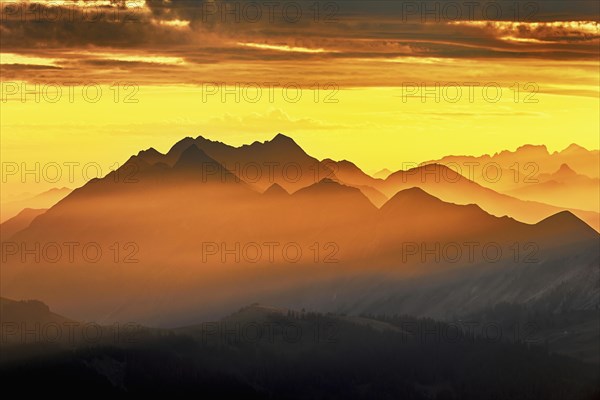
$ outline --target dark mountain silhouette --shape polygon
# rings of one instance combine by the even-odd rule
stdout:
[[[492,340],[484,329],[456,321],[451,323],[405,315],[374,315],[348,316],[338,313],[321,313],[310,310],[268,306],[255,303],[225,317],[174,329],[155,329],[134,325],[131,334],[120,330],[118,335],[109,327],[94,326],[113,340],[80,340],[68,346],[45,342],[15,346],[5,343],[0,361],[4,389],[32,397],[57,393],[73,395],[88,391],[109,396],[130,395],[182,394],[213,398],[269,399],[273,397],[291,399],[324,398],[365,399],[377,393],[392,398],[468,400],[511,397],[581,400],[591,399],[598,393],[597,382],[598,366],[559,354],[536,334],[505,335],[499,340]],[[489,310],[487,316],[499,317],[494,328],[503,329],[523,314],[518,307],[504,305]],[[542,323],[542,317],[532,321]],[[453,332],[451,337],[441,332]]]
[[[374,178],[364,172],[353,163],[347,160],[337,161],[330,159],[325,159],[321,161],[327,168],[332,170],[337,178],[347,184],[355,186],[374,186],[383,180]]]
[[[209,156],[195,144],[193,144],[183,151],[171,171],[173,175],[178,175],[177,179],[198,179],[202,182],[218,182],[222,183],[229,182],[240,182],[239,178],[233,174],[216,161]]]
[[[264,195],[271,196],[285,196],[290,194],[286,191],[286,190],[276,183],[272,185],[263,192]]]
[[[383,206],[381,210],[386,213],[397,211],[413,211],[421,208],[431,214],[435,214],[435,210],[431,209],[433,207],[442,207],[449,203],[445,203],[439,199],[429,194],[419,187],[410,187],[412,188],[402,190],[398,192]]]
[[[318,182],[300,190],[295,193],[296,196],[329,196],[333,197],[342,196],[353,196],[356,198],[366,199],[366,198],[359,189],[342,184],[334,180],[328,178],[324,178]]]
[[[173,166],[181,156],[190,146],[195,145],[207,155],[233,174],[258,190],[262,192],[276,182],[290,193],[316,182],[326,177],[335,178],[333,171],[308,154],[292,139],[282,134],[277,134],[272,140],[263,142],[256,142],[238,147],[231,146],[217,141],[213,141],[199,136],[195,139],[188,137],[175,144],[167,153],[161,157],[152,152],[150,157],[142,157],[145,163],[151,164],[161,162]]]
[[[40,301],[34,300],[16,301],[1,297],[0,300],[0,318],[3,324],[12,323],[19,325],[23,323],[30,325],[34,325],[36,323],[57,323],[61,324],[65,322],[72,322],[73,320],[55,313],[51,312],[49,306]]]
[[[569,282],[569,288],[587,287],[594,273],[589,267],[598,257],[598,234],[572,214],[561,214],[536,224],[527,224],[508,217],[491,215],[488,209],[497,200],[520,206],[524,203],[480,186],[442,166],[427,166],[422,169],[396,172],[380,184],[393,196],[378,209],[359,188],[344,183],[339,177],[309,178],[289,196],[284,185],[273,183],[261,190],[234,175],[222,162],[225,153],[252,154],[260,159],[280,148],[309,167],[312,160],[290,139],[280,135],[271,141],[235,148],[215,142],[188,138],[176,144],[169,154],[178,154],[178,159],[169,161],[149,149],[132,158],[145,167],[132,176],[127,175],[127,165],[74,191],[10,239],[16,243],[79,243],[73,260],[65,256],[54,262],[29,256],[23,264],[19,253],[9,256],[2,272],[2,293],[14,297],[40,296],[80,319],[97,318],[108,321],[131,319],[159,324],[222,311],[233,305],[264,298],[275,304],[310,304],[322,310],[346,306],[350,311],[404,309],[429,315],[448,315],[451,305],[463,304],[462,312],[473,312],[509,298],[522,302],[553,290],[557,281]],[[424,278],[413,290],[424,290],[431,284],[449,295],[447,303],[438,304],[433,296],[416,296],[409,302],[397,302],[394,293],[416,293],[403,284],[409,279]],[[487,288],[484,303],[460,285],[485,272],[492,274],[477,285]],[[81,249],[90,243],[102,250],[99,259],[91,261]],[[519,291],[514,293],[507,282],[519,271],[532,271],[514,285]],[[592,307],[588,291],[576,300],[578,307]],[[533,271],[544,271],[543,279],[530,283]],[[488,257],[489,245],[502,253],[497,257]],[[533,242],[535,257],[522,253]],[[464,243],[475,243],[472,257]],[[217,150],[224,152],[217,161]],[[458,199],[454,205],[446,198]]]
[[[164,158],[164,162],[171,166],[175,164],[180,157],[183,152],[190,147],[196,143],[192,137],[187,137],[174,144],[171,148],[166,154]]]
[[[538,202],[526,201],[504,194],[500,193],[467,179],[449,167],[437,164],[428,164],[405,171],[398,171],[390,175],[380,187],[383,193],[389,195],[403,189],[411,187],[419,187],[442,200],[458,204],[466,204],[475,203],[488,212],[499,217],[506,215],[527,223],[534,223],[565,209]],[[599,214],[595,212],[573,209],[568,209],[595,229],[600,230]]]
[[[598,238],[598,233],[588,225],[575,216],[574,214],[568,211],[562,211],[543,220],[535,225],[540,235],[548,236],[552,236],[559,240],[563,244],[569,243],[574,237],[577,242],[577,240],[586,239],[593,240]]]
[[[61,342],[66,342],[68,338],[63,333],[63,328],[66,334],[67,328],[76,325],[74,320],[52,312],[48,306],[42,302],[37,300],[16,301],[2,297],[0,300],[0,330],[3,345],[31,343],[47,341],[51,338]]]
[[[326,168],[331,169],[337,180],[346,185],[349,185],[358,188],[376,207],[381,207],[388,199],[385,195],[375,188],[376,186],[380,186],[383,181],[380,179],[376,179],[363,172],[363,171],[351,162],[346,160],[340,161],[336,161],[329,159],[324,159],[321,163]]]
[[[152,165],[160,162],[164,162],[164,155],[155,149],[151,147],[151,148],[144,150],[140,151],[137,156],[133,156],[130,160],[137,159],[144,162],[148,165]]]
[[[194,144],[192,144],[181,153],[177,161],[173,166],[173,169],[190,170],[195,172],[199,170],[201,171],[208,166],[209,167],[218,168],[222,167],[217,162],[208,156],[207,156],[205,152],[200,149]]]

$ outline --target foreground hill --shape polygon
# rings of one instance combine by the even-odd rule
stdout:
[[[5,390],[17,390],[26,395],[91,392],[109,395],[128,394],[167,394],[173,396],[194,394],[213,398],[226,396],[246,399],[287,398],[291,399],[320,398],[366,399],[385,394],[395,398],[432,399],[532,398],[586,400],[598,395],[597,376],[598,366],[551,353],[546,346],[527,334],[493,340],[480,329],[474,331],[428,319],[420,319],[407,316],[350,317],[265,306],[254,304],[220,320],[172,330],[155,330],[140,328],[132,341],[111,344],[88,342],[63,350],[52,345],[36,344],[5,347],[0,364]]]

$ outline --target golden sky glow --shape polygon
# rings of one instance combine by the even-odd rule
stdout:
[[[58,60],[50,58],[44,57],[40,57],[23,55],[12,53],[0,53],[0,64],[17,64],[34,65],[38,65],[53,66]]]
[[[217,8],[194,6],[189,2],[23,2],[20,10],[11,2],[3,2],[2,34],[1,153],[3,162],[97,162],[108,172],[109,166],[124,162],[131,154],[152,146],[163,152],[182,137],[198,135],[236,145],[269,139],[279,132],[292,136],[308,153],[318,158],[350,159],[366,171],[400,168],[405,161],[417,162],[454,154],[480,154],[512,149],[526,143],[545,144],[551,150],[559,150],[574,142],[592,150],[600,147],[598,53],[599,23],[591,19],[587,3],[578,4],[568,16],[552,9],[539,11],[531,21],[494,20],[423,21],[403,20],[390,1],[367,7],[356,2],[341,3],[335,14],[324,9],[317,15],[306,8],[303,19],[290,24],[288,15],[263,13],[259,21],[249,21],[248,15],[220,14],[222,2],[212,2]],[[84,178],[74,182],[40,183],[3,182],[3,194],[83,184]],[[26,8],[33,4],[67,10],[57,15],[68,22],[36,23],[46,14]]]
[[[311,53],[322,53],[327,52],[327,50],[318,48],[309,48],[293,46],[283,45],[273,45],[257,43],[237,43],[238,45],[243,46],[256,48],[261,49],[269,50],[286,51],[290,52]]]

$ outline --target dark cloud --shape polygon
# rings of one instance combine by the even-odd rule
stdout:
[[[20,7],[3,2],[0,26],[2,52],[57,59],[54,74],[77,72],[80,76],[99,76],[105,79],[107,71],[114,73],[129,72],[144,80],[161,82],[186,83],[195,80],[198,73],[221,68],[231,73],[236,68],[295,76],[296,63],[314,66],[309,71],[318,71],[321,63],[377,62],[400,57],[479,58],[535,58],[553,60],[598,60],[598,25],[579,25],[571,23],[532,24],[531,21],[597,21],[599,3],[594,1],[523,1],[505,0],[476,2],[442,0],[423,2],[376,0],[308,1],[147,0],[144,8],[128,1],[114,1],[112,6],[76,7],[70,6],[56,7],[40,4],[25,4]],[[143,57],[174,57],[184,60],[185,64],[145,62]],[[109,56],[114,53],[138,56],[134,61]],[[12,66],[8,68],[11,78],[27,69]],[[250,43],[259,47],[245,47],[239,44]],[[479,19],[488,19],[490,23],[479,23]],[[294,12],[301,9],[301,18]],[[512,24],[508,21],[527,21]],[[96,58],[93,53],[105,54]]]
[[[14,71],[20,71],[18,72],[28,71],[32,71],[55,70],[62,70],[63,68],[56,66],[46,65],[24,64],[17,63],[15,64],[3,64],[1,68],[3,73],[9,74]]]

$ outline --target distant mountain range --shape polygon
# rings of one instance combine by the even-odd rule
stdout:
[[[493,155],[473,156],[447,156],[423,164],[442,164],[460,172],[466,177],[486,187],[526,200],[532,200],[564,207],[600,212],[600,170],[598,166],[600,162],[600,150],[588,150],[576,144],[572,144],[563,150],[550,153],[545,145],[524,145],[513,151],[502,151]]]
[[[49,208],[69,194],[72,190],[63,186],[62,188],[54,188],[38,194],[33,195],[29,193],[12,200],[4,202],[0,205],[0,221],[4,222],[20,213],[25,209],[45,209]]]

